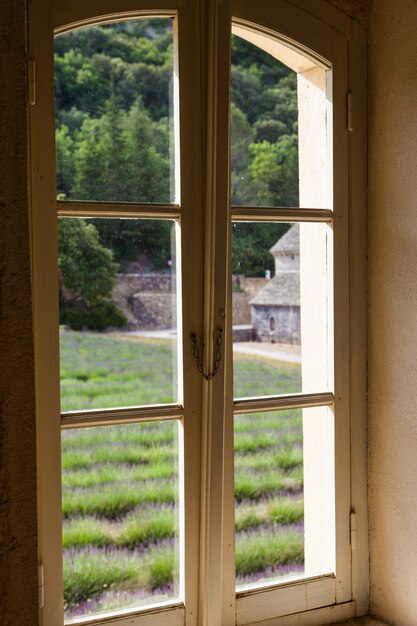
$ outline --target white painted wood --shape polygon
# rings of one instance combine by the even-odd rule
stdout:
[[[166,606],[167,602],[162,604],[143,609],[140,613],[133,613],[130,611],[122,611],[116,615],[111,613],[91,619],[81,618],[77,618],[67,621],[66,624],[73,626],[164,626],[184,626],[185,622],[185,611],[184,606],[180,605],[174,606]]]
[[[355,603],[353,602],[338,604],[322,608],[274,618],[269,620],[265,620],[254,622],[244,626],[324,626],[327,624],[333,624],[338,623],[343,620],[346,620],[354,616],[355,610]]]
[[[260,48],[297,73],[316,68],[316,64],[304,55],[300,54],[297,50],[289,47],[278,41],[272,36],[268,37],[252,28],[244,24],[240,24],[235,22],[232,28],[232,33]]]
[[[334,402],[334,397],[332,393],[326,393],[308,394],[298,394],[278,396],[271,396],[255,398],[244,398],[234,400],[234,408],[236,413],[243,413],[262,412],[276,410],[285,410],[312,407],[331,406]]]
[[[348,165],[349,161],[346,94],[348,90],[348,64],[346,42],[338,38],[333,65],[332,84],[333,109],[339,113],[332,118],[332,157],[334,176],[332,195],[332,204],[334,212],[333,235],[333,247],[335,252],[333,272],[334,300],[334,383],[335,403],[334,407],[335,419],[335,480],[336,512],[335,525],[336,539],[335,568],[337,584],[336,589],[337,602],[346,602],[352,599],[351,580],[351,565],[349,515],[350,509],[350,366],[349,336],[351,329],[349,315],[350,260],[349,239],[349,226],[350,222]]]
[[[40,472],[45,503],[42,527],[46,537],[41,552],[45,567],[45,608],[43,612],[45,626],[56,626],[63,622],[62,594],[62,558],[61,554],[59,462],[60,439],[56,409],[59,405],[58,325],[56,266],[56,222],[55,179],[54,164],[53,87],[52,6],[44,2],[41,12],[36,1],[36,18],[33,22],[37,47],[32,45],[33,57],[46,62],[41,66],[49,69],[42,74],[39,106],[33,110],[33,161],[41,189],[34,184],[34,202],[35,274],[47,287],[50,298],[36,297],[42,363],[39,367],[45,395],[49,413],[53,407],[54,394],[49,387],[53,382],[56,393],[55,420],[51,426],[44,407],[40,427],[43,451],[40,464],[45,466],[45,472]],[[199,18],[193,2],[189,2],[187,8],[178,18],[181,42],[178,62],[174,64],[177,77],[180,64],[184,77],[181,93],[175,93],[176,102],[181,101],[182,116],[176,111],[176,129],[180,129],[182,141],[177,141],[176,167],[178,171],[178,147],[180,143],[183,153],[180,178],[184,183],[181,192],[181,230],[188,243],[180,258],[178,269],[184,268],[184,281],[177,279],[177,285],[187,303],[178,335],[189,338],[191,331],[201,333],[202,303],[202,252],[198,233],[202,231],[201,178],[201,170],[200,107],[196,105],[195,87],[200,79],[199,50],[199,36],[190,37],[190,33],[198,32]],[[184,430],[180,429],[180,450],[184,450],[184,457],[179,461],[180,473],[185,474],[181,499],[186,502],[187,514],[181,516],[181,537],[185,559],[181,558],[181,588],[187,603],[187,625],[194,626],[197,616],[198,587],[199,449],[200,436],[201,384],[191,351],[179,348],[180,365],[183,357],[185,375],[178,378],[187,382],[186,389],[180,391],[180,398],[184,395],[183,406],[147,407],[117,410],[70,413],[63,415],[63,427],[115,423],[138,422],[146,420],[183,418]],[[62,215],[179,218],[180,205],[156,205],[104,203],[58,203],[58,213]],[[143,611],[136,617],[123,618],[123,622],[143,625],[165,623],[173,626],[184,622],[184,608],[165,612],[161,618],[155,613]],[[97,11],[97,3],[71,4],[70,13],[77,22],[88,9]],[[65,15],[65,9],[57,0],[55,8],[59,14]],[[107,3],[112,12],[120,10],[120,3]],[[61,30],[67,30],[72,24],[60,22]],[[46,235],[48,246],[36,242]],[[165,10],[160,15],[175,15],[175,11]],[[89,618],[89,623],[104,622],[98,618]],[[110,623],[120,623],[113,615]],[[37,132],[42,141],[37,142]],[[51,329],[56,328],[55,336]]]
[[[280,55],[288,49],[325,68],[332,67],[333,81],[327,85],[335,112],[332,151],[335,182],[329,203],[286,209],[236,207],[230,210],[228,196],[228,106],[230,11],[228,0],[167,0],[162,8],[157,0],[86,0],[29,0],[29,56],[37,63],[36,102],[31,108],[31,159],[35,336],[39,464],[40,557],[45,566],[45,604],[41,617],[42,626],[58,626],[63,623],[60,512],[60,447],[57,284],[56,275],[57,259],[53,108],[53,26],[61,33],[76,25],[153,15],[174,16],[179,44],[175,73],[180,82],[175,122],[181,138],[176,147],[176,171],[181,150],[180,174],[175,205],[58,202],[58,215],[175,218],[183,243],[179,252],[182,281],[178,281],[184,303],[179,333],[183,338],[183,401],[181,405],[63,414],[63,427],[79,427],[88,413],[89,425],[160,419],[182,419],[184,431],[181,436],[184,514],[181,519],[181,540],[184,547],[181,586],[185,606],[142,611],[136,615],[87,620],[90,624],[193,626],[235,626],[233,524],[233,431],[230,254],[230,216],[237,220],[321,222],[333,225],[336,260],[331,281],[335,288],[334,393],[297,395],[278,398],[237,400],[234,406],[236,412],[335,405],[335,453],[336,535],[335,578],[325,577],[239,595],[236,604],[237,624],[317,626],[353,616],[356,598],[358,615],[367,610],[368,594],[366,497],[364,319],[365,282],[363,276],[365,242],[364,197],[364,108],[359,107],[364,95],[364,76],[357,70],[364,57],[364,34],[350,20],[321,0],[257,0],[232,0],[233,13],[247,33],[249,22],[258,22],[255,39],[266,33],[270,46],[273,32],[280,32]],[[202,385],[192,355],[189,336],[193,331],[205,344],[205,367],[212,363],[214,331],[225,323],[225,353],[217,378]],[[357,513],[357,547],[353,555],[354,584],[352,588],[349,537],[351,442],[353,457],[352,505]],[[348,83],[347,42],[350,35],[350,88],[355,95],[355,128],[348,138],[346,119],[346,91]],[[352,163],[350,182],[347,177],[349,157]],[[226,309],[226,322],[218,312]],[[349,337],[350,327],[355,328],[355,336]]]
[[[247,207],[232,207],[232,219],[235,221],[257,221],[280,222],[303,222],[308,223],[312,222],[323,223],[331,223],[333,219],[333,213],[330,209],[316,208],[279,208]]]
[[[219,328],[223,330],[223,341],[226,346],[231,340],[230,331],[221,312],[227,309],[228,264],[229,198],[229,103],[230,61],[231,21],[229,0],[212,0],[202,3],[202,71],[205,81],[203,96],[205,116],[203,131],[205,140],[204,225],[204,317],[205,371],[211,371],[213,361],[215,336]],[[225,540],[224,512],[225,502],[233,500],[232,482],[224,482],[225,424],[232,415],[226,415],[226,409],[232,398],[226,398],[225,370],[223,356],[218,373],[213,379],[203,382],[202,492],[203,496],[202,519],[202,545],[199,625],[204,626],[226,626],[229,622],[230,614],[223,602],[224,597],[230,598],[233,594],[233,579],[225,579],[223,569],[225,544],[230,548],[231,541]],[[232,519],[229,514],[226,523]]]
[[[332,236],[331,226],[301,223],[299,227],[300,237],[300,288],[302,371],[303,390],[326,389],[333,391],[334,345],[332,333],[334,315],[332,273],[334,251],[331,244]],[[334,433],[333,414],[325,408],[319,407],[303,411],[304,526],[305,573],[309,575],[325,570],[335,571],[335,540]],[[327,102],[332,100],[332,94],[329,88],[329,70],[315,66],[297,74],[299,146],[299,189],[301,206],[332,207],[332,177],[330,144],[332,140],[331,126],[328,122]]]
[[[57,215],[61,217],[75,217],[79,216],[86,217],[120,217],[125,215],[134,218],[179,219],[181,214],[179,204],[169,204],[163,205],[140,203],[122,203],[95,201],[77,201],[67,200],[65,201],[57,201]]]
[[[234,13],[238,18],[240,25],[249,26],[256,22],[256,31],[267,33],[269,49],[272,31],[280,32],[279,39],[284,44],[298,49],[318,65],[318,71],[323,73],[322,68],[331,68],[322,87],[322,118],[326,127],[321,133],[326,138],[313,174],[315,190],[317,174],[323,182],[319,196],[311,198],[308,193],[301,194],[301,206],[325,207],[333,213],[322,260],[325,264],[335,250],[334,263],[329,263],[327,268],[328,284],[328,296],[321,299],[328,311],[320,312],[329,320],[321,335],[328,333],[328,354],[336,364],[328,369],[328,388],[335,393],[335,412],[334,437],[324,436],[328,444],[323,450],[329,470],[326,480],[329,505],[328,525],[323,528],[322,542],[327,541],[336,577],[336,594],[338,603],[351,599],[351,565],[349,539],[350,477],[349,348],[349,236],[348,133],[346,123],[346,96],[348,85],[346,36],[326,26],[321,20],[311,19],[292,3],[291,10],[288,4],[279,0],[272,6],[261,0],[254,5],[246,0],[236,0],[233,5]],[[315,156],[313,144],[316,148],[317,141],[303,142],[305,135],[299,139],[307,167],[300,170],[300,176],[307,181]],[[316,481],[313,466],[308,468],[310,488],[314,502],[314,484],[322,484],[324,479]],[[317,86],[317,81],[306,75],[317,70],[309,69],[299,80],[300,85],[304,80]],[[314,522],[309,530],[311,546],[314,542],[314,528],[319,526]],[[321,128],[323,123],[316,120],[313,132]],[[311,354],[319,355],[326,351],[312,349]],[[306,117],[307,127],[299,132],[304,134],[311,123]],[[306,115],[311,115],[311,106],[305,106]],[[311,440],[318,431],[312,427]],[[334,478],[333,486],[328,485],[333,474]],[[319,437],[322,447],[324,432]],[[331,546],[332,541],[335,550],[333,558]],[[307,420],[306,425],[310,426],[314,421]],[[306,435],[306,446],[311,443]],[[334,499],[334,514],[331,505]],[[307,231],[307,224],[302,225]]]
[[[150,406],[127,408],[95,410],[89,410],[73,412],[66,412],[61,415],[61,428],[85,427],[117,424],[137,422],[143,422],[167,420],[182,419],[184,414],[182,405],[176,404],[175,405],[159,406]]]
[[[51,0],[31,0],[28,4],[29,34],[29,57],[35,61],[38,70],[36,78],[36,103],[30,107],[30,161],[33,289],[35,356],[37,455],[39,543],[39,560],[44,566],[44,602],[40,614],[40,624],[47,626],[59,626],[63,624],[63,598],[61,512],[60,419],[58,332],[57,240],[55,206],[55,158],[53,41],[52,18],[53,5]]]
[[[202,392],[201,377],[197,370],[192,351],[191,332],[201,338],[203,334],[203,225],[203,138],[201,133],[202,123],[202,84],[200,60],[200,6],[193,0],[179,3],[177,26],[178,41],[179,109],[181,186],[180,190],[181,218],[182,310],[183,361],[184,451],[183,467],[184,475],[184,497],[185,501],[183,527],[184,547],[182,581],[187,626],[197,626],[199,601],[201,486],[201,422]]]
[[[356,514],[356,548],[352,553],[352,588],[355,601],[357,615],[367,614],[369,607],[369,560],[367,498],[367,451],[366,446],[367,434],[366,377],[366,189],[367,182],[366,171],[367,154],[366,129],[366,37],[363,29],[353,21],[352,26],[352,39],[349,44],[349,87],[354,95],[353,130],[349,135],[351,168],[350,183],[351,200],[350,205],[351,214],[350,237],[351,241],[350,304],[350,323],[354,331],[351,336],[351,443],[352,465],[352,509]]]
[[[296,581],[292,584],[289,582],[272,589],[244,594],[239,594],[236,603],[237,626],[244,626],[249,623],[260,621],[304,611],[335,603],[335,580],[332,575],[318,580],[302,581]]]
[[[234,0],[232,7],[233,17],[242,25],[255,25],[255,31],[264,32],[267,36],[279,34],[279,41],[292,48],[320,66],[329,67],[333,61],[337,47],[337,42],[345,37],[315,16],[306,3],[301,7],[296,6],[291,2],[284,0],[258,0],[255,4],[249,0]]]
[[[169,17],[175,14],[177,9],[186,8],[189,0],[167,0],[163,2],[163,9],[159,0],[149,0],[145,3],[137,0],[120,0],[116,3],[115,0],[100,0],[99,4],[97,0],[55,0],[54,5],[54,29],[57,34],[84,25],[106,23],[138,17]]]

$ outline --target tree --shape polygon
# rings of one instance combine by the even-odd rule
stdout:
[[[173,201],[173,162],[169,149],[173,145],[171,84],[173,72],[172,25],[170,19],[132,21],[76,30],[56,39],[57,157],[57,191],[67,199],[167,203]],[[297,75],[264,51],[238,37],[232,36],[231,168],[231,195],[233,204],[251,206],[292,206],[298,203]],[[101,245],[111,250],[122,271],[131,262],[146,256],[148,265],[165,270],[171,257],[171,223],[160,220],[99,220],[88,220],[95,226]],[[245,272],[249,275],[261,275],[273,263],[267,250],[279,236],[269,236],[261,224],[253,224],[249,233],[235,228],[236,245],[245,250]]]
[[[101,124],[100,120],[87,118],[83,124],[80,131],[76,136],[74,153],[75,173],[73,186],[70,193],[72,198],[87,200],[104,200],[102,173],[104,168],[103,157],[100,145]]]
[[[158,152],[155,145],[161,145],[160,135],[162,130],[161,123],[155,127],[143,103],[142,98],[138,97],[130,110],[126,120],[125,132],[127,169],[124,176],[131,181],[132,200],[144,202],[156,202],[163,203],[170,202],[170,170],[169,156]],[[166,136],[168,137],[168,124],[166,124]],[[168,146],[168,139],[163,144]]]
[[[250,157],[249,148],[255,138],[255,131],[250,125],[245,114],[233,103],[231,105],[231,155],[231,192],[232,204],[239,205],[252,204],[253,192],[250,172],[248,168]]]
[[[56,132],[56,165],[57,187],[57,193],[63,197],[69,196],[74,175],[75,168],[74,157],[74,143],[72,138],[66,125],[62,125]]]
[[[264,141],[250,145],[250,150],[252,157],[249,167],[256,189],[258,204],[268,206],[298,206],[298,144],[296,135],[289,136],[285,135],[275,144]]]
[[[291,224],[279,223],[235,222],[233,226],[232,249],[232,273],[246,276],[263,277],[267,269],[273,273],[274,267],[274,260],[269,250],[276,242],[289,228]]]
[[[115,283],[117,265],[113,263],[113,255],[111,251],[100,244],[98,232],[93,224],[87,224],[84,219],[74,218],[63,218],[58,221],[58,260],[60,276],[60,321],[76,329],[80,329],[84,326],[91,329],[102,330],[110,325],[119,326],[123,325],[126,320],[111,300],[112,290]]]

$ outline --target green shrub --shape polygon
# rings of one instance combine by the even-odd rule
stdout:
[[[272,506],[268,513],[269,520],[274,523],[285,524],[297,523],[303,520],[304,516],[304,506],[301,500],[290,500],[283,500]]]
[[[237,537],[236,546],[236,571],[238,575],[246,575],[264,571],[268,568],[291,564],[302,564],[304,561],[304,552],[303,535],[300,533],[292,532],[275,534],[274,532],[261,530],[248,533],[242,533]]]
[[[105,591],[115,584],[125,583],[129,581],[133,584],[137,577],[137,557],[130,557],[120,553],[108,554],[91,548],[87,550],[68,552],[64,561],[64,602],[66,607],[71,607],[101,595]]]
[[[126,317],[122,314],[113,302],[104,300],[94,306],[88,307],[81,307],[71,303],[67,303],[60,307],[60,323],[69,327],[70,329],[79,331],[85,329],[90,330],[103,331],[109,327],[115,327],[119,328],[125,325],[127,321]]]
[[[133,549],[140,544],[145,544],[157,542],[169,538],[174,538],[177,531],[174,511],[166,509],[156,510],[151,514],[144,518],[139,513],[136,518],[131,520],[125,524],[123,529],[118,538],[116,543],[125,547]]]
[[[100,546],[112,545],[113,541],[111,534],[108,530],[109,525],[93,517],[86,517],[82,518],[74,518],[64,523],[63,530],[63,548],[75,547]]]
[[[174,551],[172,550],[160,550],[160,552],[156,554],[149,567],[149,587],[153,590],[173,583],[175,576],[175,570],[177,566],[177,560]]]

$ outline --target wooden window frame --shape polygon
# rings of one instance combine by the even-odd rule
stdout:
[[[158,2],[133,0],[29,0],[29,56],[36,73],[30,88],[32,235],[32,255],[35,326],[39,507],[39,559],[44,571],[40,623],[46,626],[63,624],[61,542],[60,400],[59,395],[57,250],[56,215],[157,217],[179,220],[187,251],[182,250],[183,282],[183,364],[187,385],[182,405],[124,411],[95,412],[88,423],[93,424],[179,418],[184,424],[184,488],[187,514],[183,530],[185,553],[185,586],[181,602],[148,607],[138,612],[125,611],[115,617],[83,619],[79,623],[144,626],[226,626],[323,624],[367,613],[369,600],[366,489],[365,266],[365,38],[361,27],[322,0],[224,0],[185,0]],[[158,205],[70,202],[57,202],[55,191],[53,89],[53,34],[81,25],[106,22],[115,14],[118,20],[143,16],[177,16],[179,44],[180,90],[181,196],[180,205]],[[262,408],[262,402],[232,401],[232,384],[230,252],[230,219],[263,219],[333,222],[335,242],[334,284],[335,288],[335,328],[335,393],[283,397]],[[334,404],[336,409],[336,488],[348,496],[336,513],[336,576],[322,576],[236,594],[234,585],[233,410],[318,406]],[[231,15],[241,23],[255,23],[266,32],[278,32],[285,43],[330,62],[333,70],[333,170],[335,181],[332,209],[251,209],[229,206],[228,160],[229,102],[217,94],[229,92]],[[207,369],[213,358],[215,329],[224,323],[222,310],[226,310],[226,354],[216,378],[202,383],[186,341],[192,331],[205,343],[204,359]],[[61,418],[65,427],[81,424],[79,414],[68,414]],[[355,96],[354,116],[350,107]]]

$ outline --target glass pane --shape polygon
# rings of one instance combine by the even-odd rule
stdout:
[[[164,203],[175,202],[174,158],[173,33],[172,19],[132,20],[81,28],[61,34],[55,38],[55,94],[57,173],[57,190],[59,199],[150,202]]]
[[[288,578],[330,572],[333,566],[334,534],[333,522],[334,518],[333,455],[333,416],[326,406],[312,409],[288,410],[235,416],[235,514],[236,536],[236,575],[238,588],[267,584]]]
[[[236,206],[269,207],[306,207],[327,208],[330,201],[329,193],[326,118],[328,106],[326,72],[301,54],[246,27],[234,25],[232,43],[231,90],[231,192],[232,204]]]
[[[178,423],[174,421],[123,425],[66,430],[62,432],[64,586],[65,619],[95,615],[108,611],[133,608],[160,601],[179,598],[179,552]]]
[[[179,401],[177,353],[177,293],[175,233],[175,223],[167,220],[59,218],[58,223],[60,298],[61,406],[63,411],[106,408],[175,402]]]
[[[234,397],[252,397],[303,392],[316,392],[327,391],[331,386],[328,364],[329,313],[331,304],[331,291],[328,282],[327,262],[331,257],[331,230],[326,224],[295,224],[254,222],[248,223],[238,222],[233,224],[233,309]]]

